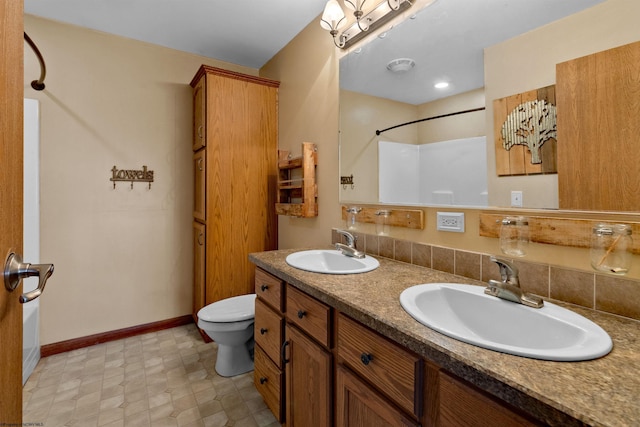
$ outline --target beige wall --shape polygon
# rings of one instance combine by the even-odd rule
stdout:
[[[190,81],[201,63],[205,63],[255,75],[257,71],[201,57],[25,15],[25,30],[40,48],[47,65],[46,90],[35,92],[29,84],[41,74],[33,52],[25,44],[25,97],[39,99],[41,110],[41,261],[55,263],[55,271],[41,300],[41,343],[45,344],[190,314],[192,301],[192,240],[191,223],[193,192],[191,159],[192,107]],[[140,169],[144,165],[154,172],[155,180],[150,189],[144,184],[119,183],[115,190],[109,180],[114,165],[121,169]]]

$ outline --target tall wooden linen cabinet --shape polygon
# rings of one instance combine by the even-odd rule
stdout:
[[[193,137],[194,185],[193,237],[194,253],[194,292],[193,315],[197,322],[197,311],[206,305],[229,297],[254,293],[255,267],[248,261],[248,253],[277,249],[277,217],[275,212],[277,171],[278,121],[278,82],[202,65],[192,80],[194,107],[194,133]]]

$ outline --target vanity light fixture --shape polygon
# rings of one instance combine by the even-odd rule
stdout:
[[[411,6],[411,0],[385,0],[379,3],[365,14],[364,7],[368,0],[343,0],[346,7],[352,10],[356,21],[340,34],[339,30],[346,25],[347,21],[345,14],[337,0],[329,0],[326,5],[320,23],[321,27],[329,32],[333,38],[334,44],[339,48],[344,49],[352,45],[365,36],[368,31],[372,31],[383,25],[391,19]]]

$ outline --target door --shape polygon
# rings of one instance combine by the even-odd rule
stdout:
[[[2,268],[9,251],[22,252],[22,199],[23,120],[23,2],[5,0],[0,3],[0,188],[0,256]],[[6,291],[2,282],[0,292],[0,425],[19,425],[22,421],[22,368],[22,309],[19,300],[22,290],[22,285],[12,292]]]

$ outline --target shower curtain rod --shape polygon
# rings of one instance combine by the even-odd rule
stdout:
[[[485,110],[485,107],[481,107],[472,109],[451,113],[421,119],[404,123],[397,125],[381,130],[376,130],[376,135],[380,135],[383,132],[408,125],[430,120],[436,119],[453,116],[467,113]]]
[[[38,91],[42,91],[45,87],[44,81],[46,74],[46,68],[44,60],[39,50],[35,44],[25,31],[24,36],[25,41],[29,44],[36,55],[38,59],[40,64],[41,72],[39,80],[35,80],[31,82],[32,88]]]

